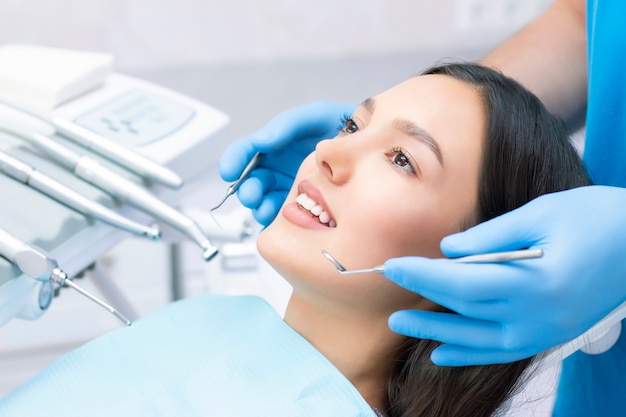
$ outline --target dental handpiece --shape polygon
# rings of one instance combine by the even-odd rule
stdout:
[[[0,255],[16,266],[26,275],[39,281],[51,281],[62,286],[65,285],[70,287],[108,311],[121,321],[127,326],[131,326],[131,321],[107,303],[97,297],[68,279],[67,274],[60,269],[56,260],[51,257],[42,249],[27,243],[16,237],[4,230],[0,228]]]
[[[146,226],[122,216],[103,205],[89,199],[50,177],[38,171],[33,167],[5,153],[0,150],[0,170],[10,177],[35,189],[72,209],[90,217],[134,234],[156,240],[160,238],[160,230],[155,226]]]
[[[80,178],[119,199],[165,222],[190,238],[203,249],[203,258],[207,261],[211,260],[218,254],[218,250],[195,222],[180,212],[160,200],[142,187],[102,165],[95,159],[85,155],[81,155],[61,145],[49,137],[40,134],[24,135],[19,132],[14,132],[20,137],[26,140],[33,146],[71,171]]]
[[[40,120],[53,126],[57,133],[86,148],[110,160],[120,166],[146,179],[163,184],[171,188],[180,188],[184,181],[173,171],[154,161],[98,134],[69,121],[57,117],[51,118],[4,100],[0,100],[2,104]]]
[[[144,178],[163,184],[171,188],[179,189],[183,184],[183,180],[176,173],[160,164],[144,156],[118,144],[94,132],[80,126],[70,121],[55,117],[49,121],[57,131],[61,135],[100,155],[133,172]]]
[[[253,170],[259,163],[263,155],[262,153],[257,152],[248,163],[245,167],[238,179],[229,186],[225,195],[221,201],[214,207],[210,210],[210,214],[211,213],[221,207],[227,199],[235,193],[243,182],[244,182]]]

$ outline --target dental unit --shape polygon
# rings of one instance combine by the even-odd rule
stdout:
[[[58,259],[65,273],[51,276],[60,284],[72,286],[72,280],[63,281],[63,276],[78,276],[128,237],[128,233],[155,240],[160,238],[160,229],[149,222],[155,219],[181,233],[167,236],[168,256],[175,252],[175,246],[189,239],[202,249],[203,258],[208,261],[216,256],[218,249],[211,241],[233,233],[236,237],[241,235],[241,227],[216,231],[207,220],[201,226],[187,212],[186,202],[204,181],[203,176],[214,167],[228,140],[222,131],[229,124],[229,116],[216,108],[173,90],[114,71],[114,58],[110,54],[30,45],[6,44],[0,46],[0,126],[0,182],[4,195],[0,211],[0,227],[20,237],[21,241],[41,249],[42,259]],[[0,261],[0,327],[14,318],[37,320],[48,308],[49,288],[51,283],[34,280],[22,269],[13,267],[3,257]],[[91,276],[107,298],[121,305],[126,302],[105,273],[106,263],[102,262]]]
[[[203,251],[203,257],[207,262],[217,256],[218,250],[195,222],[184,214],[163,202],[141,186],[108,168],[92,157],[80,154],[61,145],[50,137],[37,133],[31,134],[4,126],[2,129],[22,139],[72,172],[78,177],[110,194],[115,197],[158,218],[192,239]]]
[[[157,226],[146,226],[121,215],[103,205],[89,199],[52,178],[38,171],[33,167],[11,156],[4,152],[0,151],[0,170],[8,176],[37,190],[71,208],[83,214],[139,236],[146,237],[153,240],[158,240],[162,234]]]
[[[6,101],[0,100],[5,105],[28,114],[44,122],[48,123],[55,129],[56,133],[106,158],[119,166],[136,174],[145,179],[160,183],[171,188],[180,188],[184,181],[173,171],[141,155],[111,141],[94,132],[59,117],[48,118],[36,112]]]
[[[0,228],[0,255],[8,260],[20,269],[25,274],[36,280],[45,282],[48,281],[72,288],[101,307],[107,310],[126,325],[131,325],[130,321],[118,311],[108,304],[70,280],[65,272],[59,268],[57,261],[49,255],[42,249],[21,240]],[[44,300],[40,298],[40,302],[49,304],[50,300]],[[51,291],[39,294],[47,294],[52,295]]]

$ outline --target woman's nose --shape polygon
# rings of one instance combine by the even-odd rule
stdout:
[[[349,139],[338,137],[337,138],[324,140],[319,142],[316,147],[315,153],[317,166],[330,180],[338,184],[343,183],[349,179],[353,169],[355,161],[354,149],[349,149]]]

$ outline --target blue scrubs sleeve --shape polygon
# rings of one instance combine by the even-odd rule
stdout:
[[[589,81],[584,160],[595,184],[626,187],[626,0],[589,0],[587,6],[588,40],[588,75]],[[604,354],[590,355],[578,351],[564,361],[553,415],[559,417],[626,416],[626,330],[622,321],[622,333],[615,346]]]

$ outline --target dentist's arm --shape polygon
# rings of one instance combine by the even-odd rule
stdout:
[[[515,79],[538,96],[551,111],[566,121],[572,130],[581,126],[584,121],[584,112],[587,96],[586,11],[585,0],[555,0],[547,11],[483,58],[482,63],[499,69],[507,75]]]
[[[265,227],[273,220],[283,203],[302,160],[312,151],[320,140],[335,137],[341,126],[343,115],[351,115],[356,105],[325,102],[315,102],[280,113],[261,129],[229,146],[220,158],[219,165],[220,174],[225,181],[232,182],[238,178],[246,164],[256,152],[263,152],[265,156],[260,164],[238,190],[238,196],[243,205],[251,209],[256,220]]]

